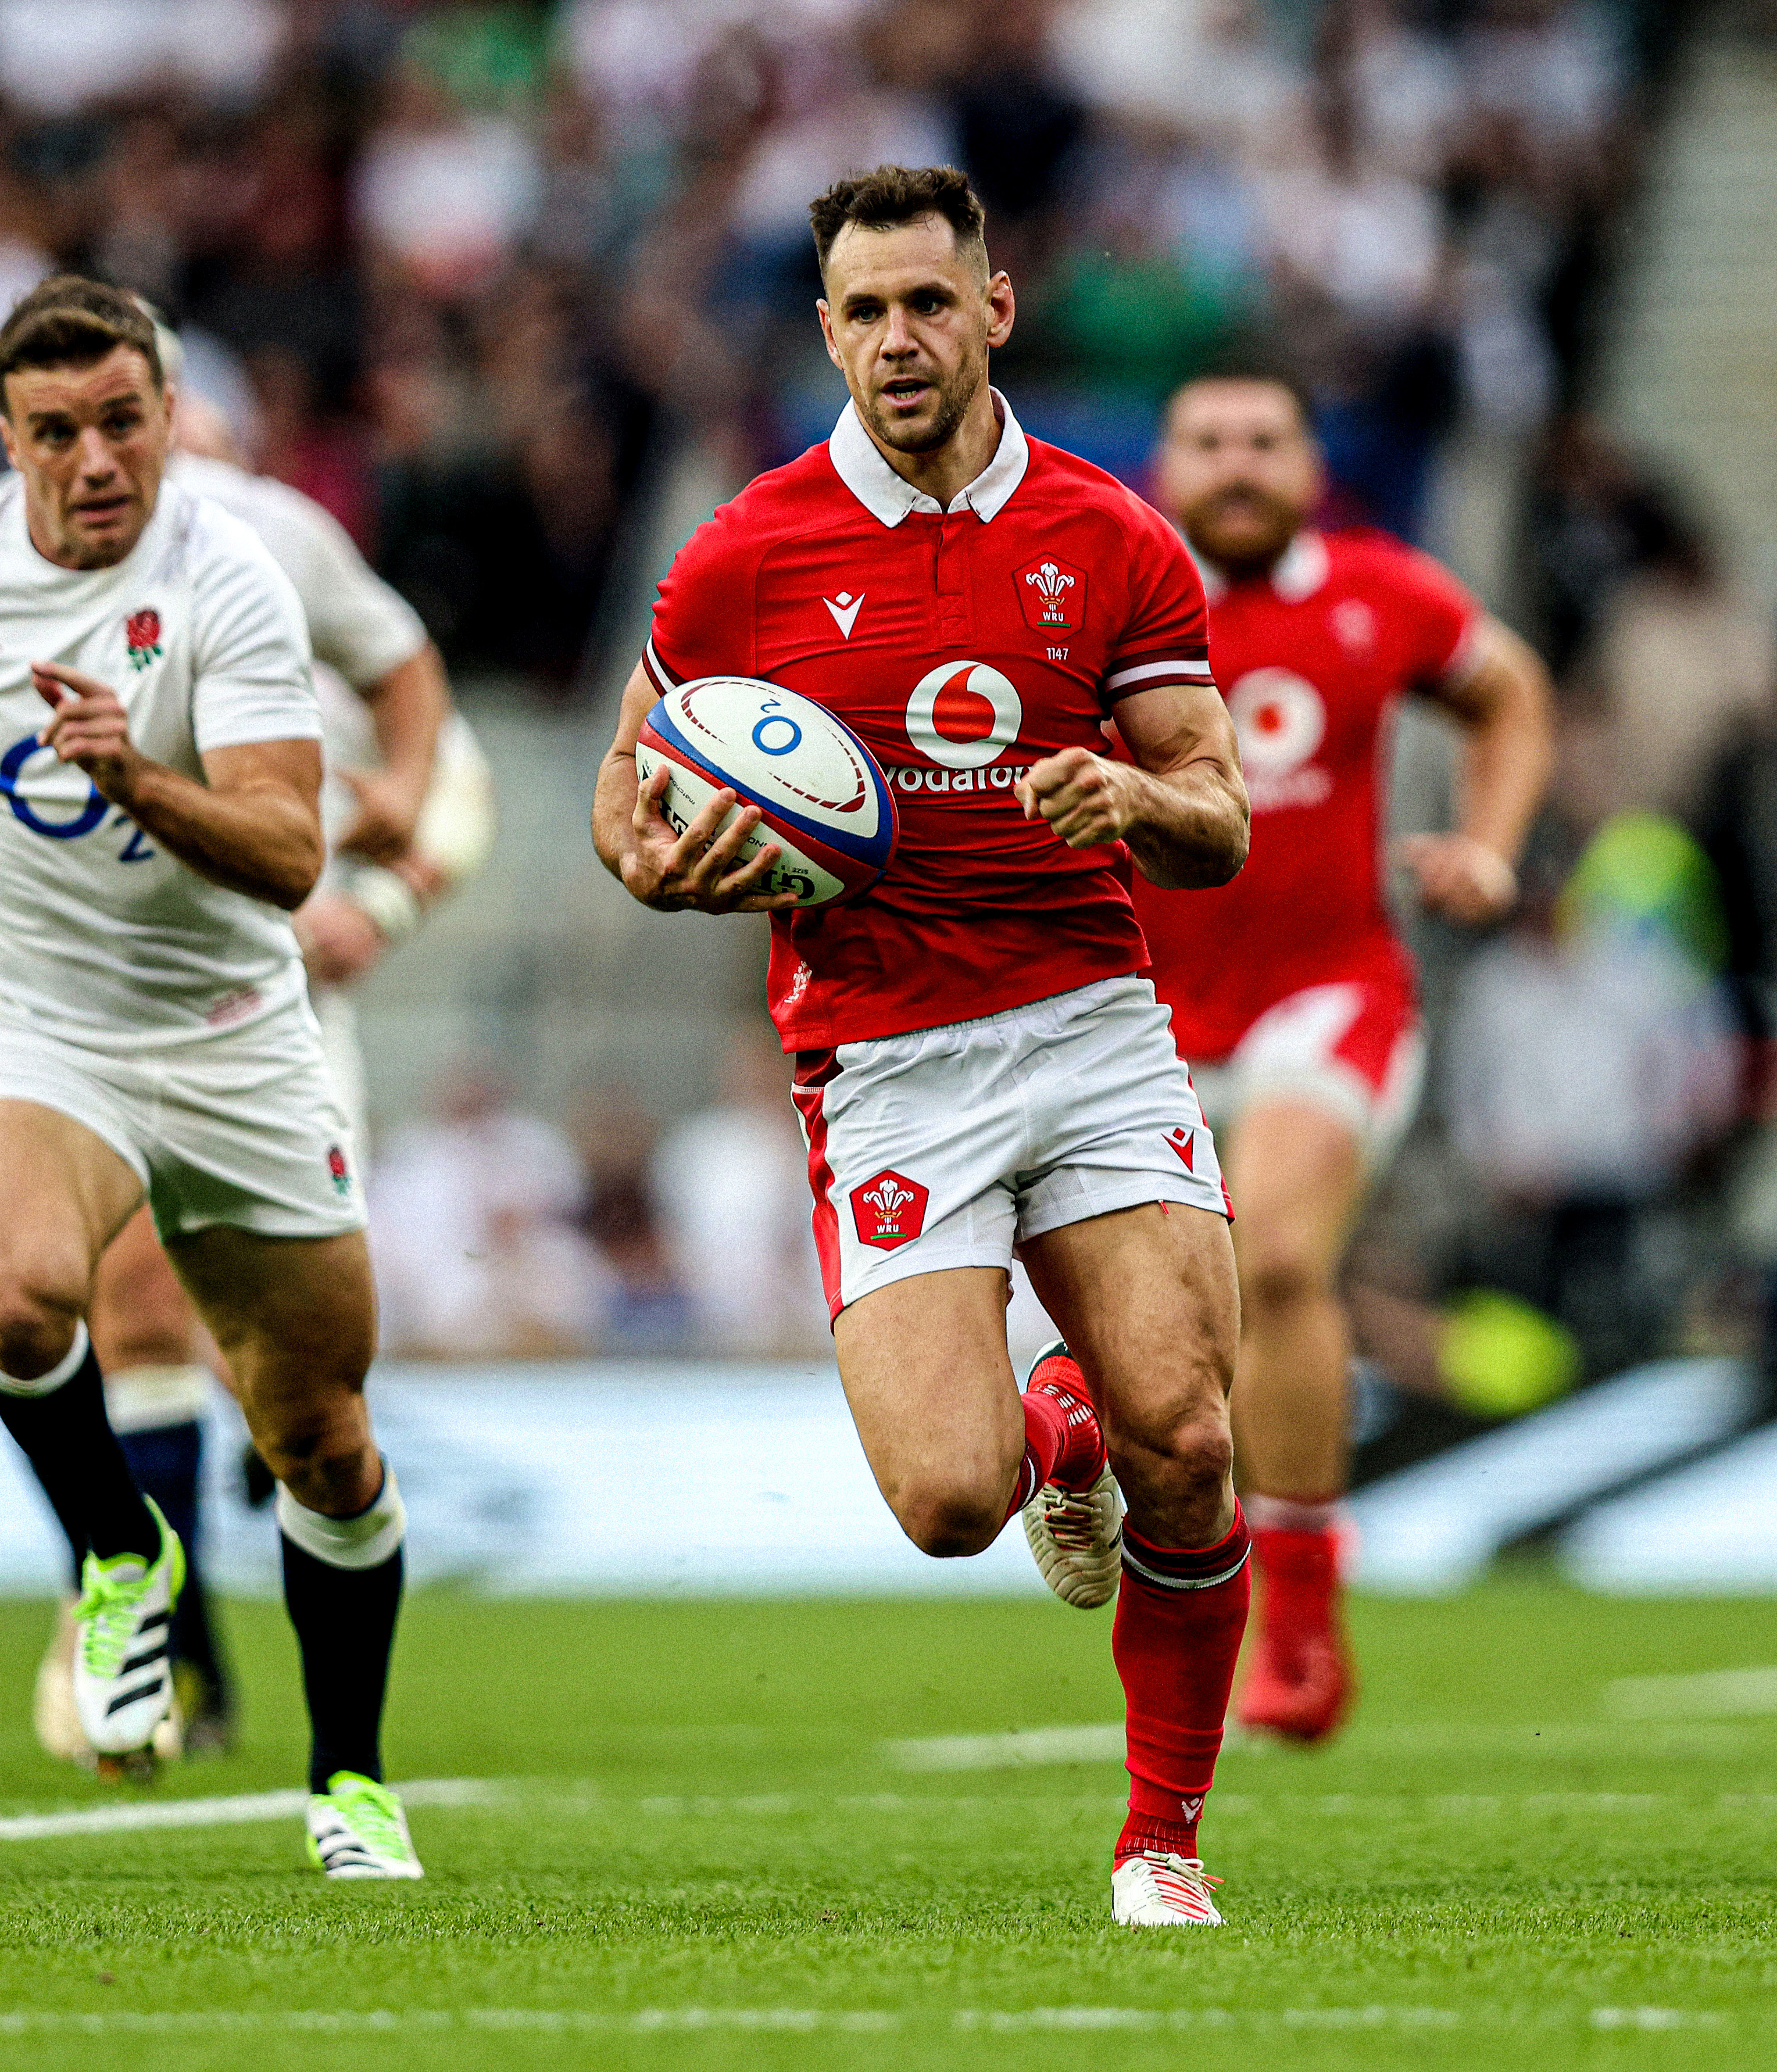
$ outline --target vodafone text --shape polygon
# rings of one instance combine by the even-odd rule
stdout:
[[[952,770],[924,766],[885,766],[883,774],[889,784],[904,792],[960,793],[993,790],[1008,791],[1030,774],[1030,766],[993,766],[985,768]]]

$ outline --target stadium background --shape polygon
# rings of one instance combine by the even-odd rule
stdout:
[[[40,1755],[27,1712],[60,1560],[38,1500],[0,1453],[0,2064],[80,2072],[124,2055],[148,2072],[566,2066],[1007,2069],[1269,2066],[1289,2072],[1465,2072],[1509,2059],[1545,2072],[1777,2063],[1770,1844],[1777,1807],[1777,1424],[1772,1422],[1777,1088],[1770,1018],[1777,884],[1777,8],[1583,0],[586,0],[500,6],[382,0],[0,0],[0,305],[54,263],[87,266],[147,290],[183,327],[191,370],[260,464],[319,496],[427,616],[496,768],[503,832],[488,870],[372,977],[362,997],[376,1121],[376,1235],[390,1340],[376,1413],[411,1505],[413,1575],[387,1740],[429,1870],[423,1885],[341,1892],[297,1869],[300,1717],[267,1518],[241,1505],[229,1410],[213,1412],[212,1549],[245,1707],[235,1752],[120,1792]],[[1204,1831],[1231,1926],[1186,1953],[1109,1931],[1102,1885],[1124,1780],[1106,1627],[1045,1601],[1016,1535],[976,1563],[926,1564],[897,1539],[845,1420],[812,1281],[800,1152],[761,1013],[759,927],[644,914],[595,865],[585,828],[594,774],[660,569],[719,498],[828,429],[841,394],[816,343],[804,205],[837,171],[889,157],[956,158],[980,179],[1022,314],[999,376],[1026,421],[1141,484],[1164,393],[1228,337],[1279,338],[1313,380],[1341,518],[1384,522],[1442,554],[1552,664],[1562,756],[1517,920],[1484,940],[1418,927],[1437,1054],[1426,1112],[1359,1242],[1362,1705],[1335,1746],[1302,1757],[1231,1745]],[[1398,740],[1397,819],[1422,828],[1448,808],[1449,740],[1410,717]]]
[[[147,292],[183,328],[190,380],[227,413],[245,453],[325,504],[427,619],[496,766],[503,832],[488,871],[362,989],[386,1350],[389,1408],[408,1413],[422,1569],[518,1584],[552,1498],[546,1433],[609,1398],[649,1430],[806,1429],[805,1476],[850,1478],[849,1523],[785,1554],[779,1581],[864,1572],[928,1577],[872,1512],[828,1367],[796,1140],[761,997],[763,923],[648,915],[599,869],[583,834],[594,772],[662,569],[716,501],[826,432],[843,397],[814,327],[806,199],[846,166],[893,158],[966,165],[1021,294],[1018,333],[997,371],[1026,422],[1141,486],[1170,388],[1243,338],[1281,343],[1312,383],[1333,478],[1327,521],[1380,523],[1440,554],[1549,659],[1560,689],[1561,767],[1513,923],[1483,940],[1406,918],[1425,971],[1436,1050],[1426,1111],[1359,1238],[1351,1284],[1366,1360],[1358,1404],[1372,1580],[1442,1588],[1499,1546],[1561,1543],[1570,1568],[1628,1583],[1658,1519],[1665,1582],[1777,1585],[1764,1445],[1777,1268],[1777,1099],[1770,1017],[1777,914],[1777,75],[1769,10],[1602,0],[561,0],[553,6],[312,0],[6,0],[0,6],[0,299],[56,264],[90,268]],[[1511,1442],[1566,1462],[1603,1446],[1614,1470],[1557,1475],[1450,1568],[1416,1520],[1474,1505],[1515,1416],[1627,1373],[1637,1388],[1582,1396]],[[1397,742],[1397,823],[1431,826],[1449,811],[1451,743],[1438,722],[1408,714]],[[517,1432],[522,1386],[574,1377],[501,1475],[476,1472],[478,1420]],[[52,1544],[22,1498],[0,1548],[15,1588],[47,1579]],[[224,1502],[225,1575],[268,1581],[263,1536]],[[1676,1466],[1740,1494],[1701,1545],[1693,1481],[1660,1482]],[[449,1528],[466,1489],[493,1525]],[[1388,1478],[1443,1453],[1444,1482]],[[1043,1324],[1021,1299],[1014,1338],[1028,1348]],[[593,1363],[500,1375],[511,1359]],[[1006,1550],[971,1585],[1010,1585]]]

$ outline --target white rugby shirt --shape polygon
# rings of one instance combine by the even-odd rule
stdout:
[[[84,773],[36,744],[49,711],[31,686],[31,661],[54,660],[106,682],[126,705],[133,742],[144,754],[202,782],[202,753],[224,747],[323,735],[303,612],[290,582],[250,527],[168,475],[147,527],[131,553],[109,569],[66,570],[43,558],[28,538],[22,482],[14,473],[0,482],[0,1018],[21,1017],[43,1032],[104,1050],[144,1051],[214,1039],[302,997],[304,976],[289,916],[272,905],[212,884],[170,855],[93,789]]]

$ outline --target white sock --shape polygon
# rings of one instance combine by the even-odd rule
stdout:
[[[1298,1532],[1328,1532],[1336,1528],[1339,1508],[1337,1500],[1312,1503],[1267,1496],[1256,1492],[1243,1498],[1243,1510],[1253,1530]]]
[[[114,1432],[121,1434],[187,1424],[200,1420],[207,1406],[214,1380],[208,1368],[195,1363],[187,1364],[142,1364],[105,1375],[105,1386],[108,1417]]]
[[[0,1392],[19,1397],[30,1398],[47,1396],[73,1378],[84,1362],[89,1348],[89,1337],[84,1321],[78,1321],[72,1347],[62,1361],[41,1376],[24,1380],[0,1371]]]
[[[319,1561],[343,1570],[366,1570],[380,1566],[395,1553],[405,1535],[405,1512],[393,1472],[385,1461],[383,1485],[376,1498],[364,1512],[348,1519],[335,1519],[303,1507],[281,1482],[277,1490],[276,1515],[280,1528],[292,1543]]]

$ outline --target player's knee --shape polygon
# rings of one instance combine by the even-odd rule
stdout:
[[[936,1558],[956,1558],[975,1555],[992,1544],[1004,1521],[1004,1510],[979,1484],[961,1478],[932,1477],[903,1488],[894,1507],[904,1532],[923,1552]]]
[[[0,1370],[22,1380],[33,1380],[55,1367],[70,1351],[80,1318],[84,1291],[78,1275],[47,1260],[0,1267]]]
[[[1318,1299],[1331,1293],[1331,1267],[1320,1250],[1305,1234],[1284,1230],[1253,1238],[1240,1248],[1240,1283],[1243,1305],[1248,1315],[1279,1313]]]

